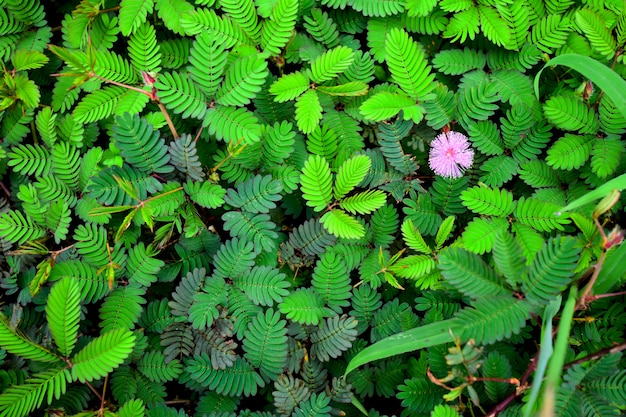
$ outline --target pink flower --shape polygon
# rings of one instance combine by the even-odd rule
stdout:
[[[434,172],[438,175],[449,178],[458,178],[463,175],[463,171],[471,167],[473,160],[474,152],[471,148],[467,137],[459,132],[450,131],[439,134],[431,143],[431,149],[429,155],[429,165]]]

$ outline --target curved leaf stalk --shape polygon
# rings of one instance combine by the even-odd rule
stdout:
[[[543,403],[540,412],[540,416],[547,417],[554,415],[554,401],[557,395],[565,361],[573,319],[573,315],[576,310],[578,290],[576,286],[571,286],[568,298],[562,312],[553,354],[548,367],[546,381],[546,387],[543,396]]]
[[[142,71],[142,75],[147,86],[151,86],[151,91],[147,91],[143,89],[105,78],[96,74],[92,70],[89,76],[97,78],[105,82],[115,85],[147,95],[152,101],[156,102],[164,117],[172,134],[175,139],[180,137],[176,130],[170,117],[165,107],[161,102],[156,94],[156,88],[153,86],[154,78],[148,74]]]

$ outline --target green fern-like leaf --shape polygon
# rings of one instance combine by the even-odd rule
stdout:
[[[309,16],[308,14],[304,16],[304,23],[303,25],[307,31],[315,40],[324,44],[329,48],[333,48],[339,44],[339,33],[337,29],[337,26],[327,13],[317,8],[312,8]]]
[[[619,139],[615,137],[608,137],[606,138],[597,138],[594,140],[591,159],[591,167],[593,172],[600,178],[606,178],[615,172],[619,164],[620,159],[626,150],[623,142]]]
[[[416,171],[418,167],[411,157],[405,154],[402,148],[400,141],[406,137],[410,132],[414,124],[409,120],[404,120],[398,119],[392,124],[379,124],[378,129],[377,136],[379,140],[381,152],[387,161],[396,169],[400,172],[406,175]]]
[[[214,135],[219,139],[234,143],[238,143],[242,141],[247,144],[251,144],[260,140],[261,136],[261,128],[256,117],[251,112],[244,108],[232,107],[230,106],[226,107],[218,105],[210,109],[204,121],[204,126],[208,126],[210,134]]]
[[[225,77],[221,87],[216,93],[215,98],[216,102],[222,105],[237,106],[244,106],[250,103],[250,100],[261,90],[261,86],[265,84],[265,80],[269,73],[267,69],[267,61],[255,55],[238,59],[230,64],[224,76]]]
[[[588,136],[565,134],[562,138],[558,139],[548,150],[546,160],[547,164],[555,168],[560,169],[571,170],[579,168],[585,163],[591,154],[594,141]]]
[[[286,279],[285,274],[281,273],[276,269],[268,266],[254,266],[249,273],[243,275],[236,280],[235,285],[243,291],[253,301],[258,305],[267,306],[271,306],[275,303],[280,303],[289,293],[288,289],[291,285]]]
[[[73,279],[78,283],[80,291],[80,299],[87,303],[91,303],[103,298],[106,294],[110,292],[105,274],[97,274],[97,268],[85,262],[77,261],[56,262],[51,270],[49,280],[60,280],[67,277]]]
[[[154,1],[152,0],[143,1],[139,0],[122,0],[120,5],[119,24],[121,31],[124,36],[128,36],[138,28],[147,20],[147,14],[152,13],[154,6]]]
[[[450,75],[459,75],[475,69],[483,69],[487,61],[483,52],[466,48],[462,50],[458,49],[444,50],[439,52],[433,59],[433,66],[442,73]]]
[[[405,0],[351,0],[350,3],[351,7],[357,11],[362,12],[366,16],[384,17],[398,14],[404,11],[405,4]]]
[[[340,313],[343,307],[347,307],[351,304],[347,301],[351,296],[351,288],[349,274],[346,264],[335,252],[325,252],[317,263],[312,276],[312,287],[321,295],[328,307],[338,313]]]
[[[555,187],[560,185],[560,181],[558,177],[558,173],[543,160],[531,160],[519,165],[519,175],[522,180],[533,188],[550,187]]]
[[[557,216],[558,211],[561,207],[555,204],[541,201],[534,198],[526,198],[522,197],[518,202],[514,212],[514,217],[522,223],[530,226],[540,231],[550,231],[555,229],[564,230],[563,224],[569,224],[570,220],[566,215],[561,215]]]
[[[9,352],[20,356],[26,359],[49,363],[54,363],[58,362],[60,358],[55,354],[30,340],[23,335],[11,325],[10,321],[4,314],[0,314],[0,347]]]
[[[523,254],[521,246],[518,241],[514,238],[512,234],[507,231],[501,231],[495,235],[493,249],[493,258],[498,270],[505,276],[510,286],[514,288],[520,283],[522,275],[525,271],[525,258]]]
[[[339,204],[340,207],[350,213],[355,214],[370,214],[384,205],[387,197],[383,191],[379,190],[368,190],[343,199]]]
[[[117,329],[103,334],[90,342],[73,357],[72,356],[73,367],[71,368],[72,378],[80,380],[81,382],[97,380],[105,376],[120,365],[131,353],[135,342],[136,336],[130,331],[126,329]]]
[[[545,16],[542,16],[538,23],[534,25],[531,33],[528,38],[530,42],[538,47],[542,51],[546,53],[550,53],[564,44],[567,40],[568,35],[571,31],[571,24],[568,17],[565,17],[558,14],[550,14]]]
[[[311,133],[319,123],[322,118],[322,106],[317,91],[313,90],[309,90],[296,99],[296,121],[300,130],[306,134]]]
[[[264,313],[259,313],[249,324],[243,344],[244,356],[253,366],[258,367],[261,375],[265,378],[272,380],[276,380],[278,375],[282,373],[287,361],[287,334],[286,321],[281,319],[280,313],[270,308]]]
[[[293,229],[289,237],[288,243],[302,252],[305,256],[315,256],[324,253],[328,247],[333,247],[337,239],[332,235],[328,234],[319,221],[315,219],[310,219]]]
[[[323,317],[331,315],[331,311],[324,306],[324,301],[321,295],[311,288],[299,288],[287,296],[279,306],[280,312],[286,314],[287,318],[299,323],[309,325],[317,325]]]
[[[221,277],[214,277],[205,283],[203,290],[194,294],[192,303],[189,310],[189,319],[195,329],[208,329],[219,316],[219,308],[226,304],[228,297],[228,288],[225,280]]]
[[[120,83],[133,84],[137,82],[137,73],[129,61],[117,54],[108,50],[104,50],[98,54],[98,58],[94,66],[93,71],[95,74],[106,79]]]
[[[5,239],[11,242],[20,244],[43,237],[46,233],[45,229],[33,223],[33,222],[29,217],[25,217],[20,211],[10,210],[0,215],[0,236]]]
[[[324,214],[320,219],[320,221],[329,232],[337,237],[349,239],[359,239],[365,235],[365,229],[361,222],[346,213],[340,209],[332,209]]]
[[[216,278],[218,277],[234,279],[245,272],[254,265],[254,260],[258,254],[254,250],[254,243],[249,241],[233,238],[222,245],[213,258],[214,270],[212,277]]]
[[[299,0],[277,0],[268,19],[263,20],[263,25],[261,29],[261,46],[263,50],[274,55],[279,55],[281,51],[287,44],[292,37],[292,33],[295,27],[299,4]]]
[[[189,181],[183,185],[185,191],[193,201],[203,207],[210,208],[216,208],[224,204],[224,198],[226,194],[226,190],[218,184],[213,184],[207,181],[201,182],[195,182]]]
[[[258,20],[258,16],[256,10],[253,0],[226,0],[220,2],[223,11],[227,13],[232,18],[235,23],[239,25],[254,42],[254,43],[258,45],[261,39],[261,27]]]
[[[299,96],[304,92],[308,90],[310,86],[310,82],[309,78],[306,74],[299,71],[294,72],[281,77],[271,85],[269,92],[274,95],[277,102],[283,102],[294,99]]]
[[[440,401],[440,398],[447,392],[445,389],[434,384],[424,377],[420,376],[405,380],[404,383],[398,386],[398,391],[397,398],[402,400],[402,406],[414,413],[427,415]]]
[[[178,138],[171,142],[170,142],[168,151],[170,155],[171,164],[180,172],[186,175],[188,179],[196,181],[201,181],[205,175],[198,154],[195,141],[191,135],[184,134]]]
[[[162,190],[163,186],[160,181],[148,174],[125,164],[122,168],[115,166],[99,171],[97,175],[92,177],[87,189],[88,195],[104,205],[128,205],[136,201],[129,195],[125,192],[116,179],[117,178],[129,181],[134,189],[137,191],[137,196],[141,201],[145,201],[149,193],[154,193]]]
[[[528,303],[521,301],[517,301],[511,297],[494,297],[487,299],[477,300],[473,302],[472,307],[466,308],[457,313],[453,321],[459,325],[462,331],[460,336],[462,340],[468,340],[473,339],[479,344],[490,344],[505,339],[509,338],[514,334],[518,334],[530,316],[531,308]]]
[[[216,12],[213,8],[199,8],[184,16],[181,21],[181,25],[184,31],[189,35],[198,35],[206,32],[210,37],[223,40],[223,48],[230,48],[241,43],[250,44],[251,40],[244,30],[232,20],[229,16],[225,15],[218,16]],[[180,63],[180,57],[172,56],[172,59]],[[167,44],[169,47],[174,45]],[[181,62],[180,65],[187,62]]]
[[[613,375],[587,384],[587,386],[591,392],[607,399],[614,404],[623,404],[626,400],[626,395],[624,394],[626,391],[626,370],[621,370]]]
[[[65,368],[56,368],[36,374],[25,380],[23,384],[15,385],[8,387],[0,396],[0,414],[4,416],[9,416],[22,417],[30,415],[36,409],[40,407],[45,400],[46,404],[50,404],[54,399],[59,399],[67,390],[67,384],[71,381],[69,369]]]
[[[586,8],[576,11],[575,18],[576,23],[590,41],[593,48],[607,60],[611,60],[615,54],[617,46],[616,42],[607,26],[607,24],[601,16],[593,10]]]
[[[204,354],[188,361],[188,365],[186,369],[192,379],[204,387],[223,395],[238,397],[243,396],[251,396],[256,394],[259,387],[263,387],[265,383],[261,377],[254,369],[251,364],[243,358],[237,358],[232,366],[224,369],[214,369],[208,356]]]
[[[442,83],[436,83],[436,86],[434,90],[435,98],[423,101],[422,104],[426,112],[425,116],[428,126],[436,130],[441,129],[456,118],[457,96]]]
[[[68,203],[60,199],[48,205],[47,217],[46,215],[45,223],[48,228],[53,231],[54,241],[59,244],[61,241],[65,240],[69,232],[70,224],[72,220],[70,207]]]
[[[509,27],[497,9],[484,5],[480,5],[479,8],[482,33],[492,42],[498,46],[502,46],[508,49],[511,49],[511,41],[512,35]]]
[[[430,73],[430,68],[427,64],[423,51],[414,40],[413,41],[405,31],[400,29],[392,29],[387,37],[386,52],[385,59],[389,67],[394,81],[412,98],[417,100],[422,98],[432,91],[434,87],[434,75]]]
[[[472,40],[475,39],[477,33],[479,33],[480,19],[480,15],[478,7],[472,7],[465,10],[463,10],[453,16],[448,23],[446,29],[443,34],[444,38],[452,38],[451,41],[454,42],[459,41],[463,44],[468,38]]]
[[[155,5],[158,15],[168,29],[177,34],[182,35],[186,34],[183,23],[186,16],[193,10],[193,6],[185,0],[156,0]]]
[[[546,305],[570,283],[574,277],[573,271],[576,269],[580,248],[577,247],[575,239],[568,237],[560,237],[558,238],[550,238],[536,255],[527,273],[523,278],[522,285],[522,289],[526,296],[526,300],[539,307]]]
[[[155,382],[162,383],[174,380],[183,372],[183,366],[177,359],[167,362],[165,361],[166,357],[163,353],[156,351],[151,351],[142,356],[137,365],[137,369],[149,379]]]
[[[333,192],[331,171],[328,163],[324,158],[317,155],[312,155],[305,161],[300,180],[302,193],[307,205],[311,207],[316,211],[322,211],[331,203]]]
[[[238,184],[236,191],[232,189],[227,190],[225,198],[225,202],[234,207],[253,213],[269,213],[272,209],[276,208],[275,202],[281,199],[279,192],[283,190],[280,181],[273,180],[271,176],[262,176],[258,175],[245,182]]]
[[[558,95],[549,99],[543,106],[545,116],[549,122],[564,130],[578,131],[581,133],[595,133],[598,128],[598,120],[594,110],[586,105],[581,99],[571,95]]]
[[[70,355],[76,343],[77,338],[80,314],[79,300],[80,294],[80,289],[77,283],[71,278],[65,278],[55,284],[50,292],[46,306],[46,314],[49,327],[60,353],[66,357]]]
[[[51,152],[52,162],[52,169],[56,176],[71,189],[75,191],[78,187],[79,181],[79,173],[81,162],[80,153],[77,147],[67,142],[61,142],[54,145]]]
[[[128,42],[128,52],[131,63],[137,72],[145,71],[154,72],[159,72],[161,69],[161,57],[160,48],[157,42],[156,32],[153,26],[147,22],[143,22],[136,27]]]
[[[350,67],[354,58],[354,53],[350,48],[343,46],[338,46],[323,54],[311,62],[311,77],[314,82],[319,83],[333,79]]]
[[[333,188],[333,192],[335,199],[340,200],[347,194],[354,189],[354,187],[360,183],[367,174],[371,166],[371,159],[365,155],[358,155],[347,160],[339,167]]]
[[[376,93],[363,102],[359,108],[359,112],[368,120],[375,122],[386,120],[396,115],[403,110],[407,112],[418,109],[415,105],[415,100],[402,93],[397,93],[386,91],[382,91],[377,93]]]
[[[124,87],[114,86],[107,86],[95,91],[84,97],[76,107],[72,114],[76,121],[82,123],[88,123],[104,119],[112,115],[119,99],[125,91]]]
[[[489,120],[482,120],[484,121],[470,122],[468,126],[468,133],[473,144],[483,153],[487,155],[496,155],[504,153],[504,145],[498,129],[495,123]]]
[[[495,102],[499,100],[498,88],[497,84],[493,83],[481,73],[478,77],[477,83],[473,78],[476,74],[469,73],[464,75],[461,86],[459,88],[459,97],[457,113],[463,126],[469,129],[472,120],[476,120],[481,121],[489,119],[499,107]]]
[[[155,85],[159,99],[167,108],[172,110],[176,114],[180,114],[184,118],[191,117],[201,119],[206,115],[208,109],[206,104],[207,100],[204,94],[195,85],[187,74],[175,72],[160,74]]]
[[[472,211],[477,214],[495,216],[506,216],[512,213],[513,209],[513,195],[510,191],[496,189],[485,187],[473,187],[462,191],[461,198],[465,206]]]
[[[225,213],[222,217],[224,230],[229,231],[232,237],[236,237],[253,242],[255,251],[259,252],[263,251],[270,252],[274,251],[277,247],[278,235],[276,232],[276,225],[270,221],[270,216],[266,214],[252,214],[246,211],[239,212],[235,211]]]
[[[129,284],[129,285],[117,288],[108,295],[100,308],[99,315],[101,320],[100,325],[103,332],[107,332],[119,329],[125,329],[132,330],[139,319],[143,309],[142,304],[147,303],[144,297],[146,289],[141,287],[137,284]]]
[[[492,219],[484,218],[475,218],[469,223],[463,232],[462,237],[462,241],[465,248],[475,253],[482,254],[486,252],[491,252],[494,244],[496,234],[508,228],[508,223],[505,218],[497,217]]]
[[[38,177],[43,174],[47,174],[50,170],[51,166],[51,160],[50,153],[47,149],[40,145],[22,144],[11,148],[11,152],[8,153],[8,165],[16,172],[25,175],[34,175]]]
[[[438,266],[442,273],[444,279],[461,292],[474,299],[511,295],[511,291],[505,288],[493,269],[486,264],[482,260],[478,255],[471,253],[464,249],[453,247],[444,249],[440,253]]]
[[[213,97],[219,86],[223,78],[224,69],[226,67],[228,54],[226,45],[223,37],[211,32],[202,32],[196,38],[191,49],[189,59],[190,65],[188,70],[194,83],[199,86],[206,97]]]
[[[149,173],[165,173],[172,172],[174,168],[168,164],[170,159],[168,151],[163,139],[160,138],[158,131],[154,131],[152,126],[144,119],[140,119],[139,116],[126,113],[122,116],[116,117],[116,122],[113,126],[113,136],[122,156],[127,163],[144,172]]]
[[[336,315],[326,319],[317,331],[311,335],[311,340],[312,344],[311,351],[312,356],[323,362],[329,361],[330,359],[339,357],[342,353],[350,348],[357,335],[357,330],[355,329],[357,322],[353,317]]]
[[[277,410],[278,411],[289,416],[296,407],[311,395],[310,391],[303,380],[298,378],[294,378],[291,374],[283,374],[278,377],[274,384],[275,391],[273,392],[274,404]]]

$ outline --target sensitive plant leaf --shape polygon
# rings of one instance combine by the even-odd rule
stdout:
[[[116,329],[103,334],[90,342],[74,356],[72,358],[73,366],[71,370],[73,379],[77,379],[82,382],[96,380],[105,376],[124,362],[131,352],[135,343],[136,336],[130,330],[124,329]]]
[[[442,223],[439,228],[435,237],[436,250],[438,251],[449,237],[454,227],[455,216],[448,216]]]
[[[307,205],[311,207],[316,211],[322,211],[332,202],[332,178],[330,166],[324,158],[317,155],[312,155],[305,161],[300,180],[302,193]]]
[[[333,192],[335,199],[340,200],[344,197],[358,185],[366,176],[371,166],[371,159],[365,155],[357,155],[347,160],[339,167],[333,188]]]
[[[359,109],[360,113],[368,120],[376,122],[388,119],[396,115],[401,111],[415,105],[415,101],[404,94],[400,93],[395,93],[386,91],[382,91],[375,94],[362,103]]]
[[[303,133],[308,134],[312,132],[319,123],[322,118],[322,108],[318,94],[315,90],[311,89],[296,98],[296,110],[295,114],[298,127]]]
[[[58,356],[49,350],[30,340],[11,324],[11,320],[2,313],[0,313],[0,347],[9,352],[27,359],[48,363],[57,363],[60,359]]]
[[[70,355],[77,341],[80,315],[80,290],[78,284],[71,278],[65,278],[54,285],[50,292],[46,306],[46,313],[49,329],[61,354],[66,357]]]
[[[380,190],[369,190],[345,198],[340,201],[339,206],[343,209],[352,214],[370,214],[384,205],[386,201],[387,197],[384,191]]]
[[[415,41],[410,38],[407,32],[402,29],[392,29],[389,33],[386,40],[385,59],[389,67],[394,81],[414,100],[420,99],[430,93],[434,87],[434,75],[430,73],[430,68],[427,63],[424,52]]]
[[[354,58],[354,53],[350,48],[343,46],[338,46],[326,52],[311,62],[311,77],[314,82],[319,83],[333,79],[346,70],[351,65]]]
[[[119,20],[119,24],[121,31],[124,36],[128,36],[138,28],[141,24],[145,22],[147,18],[147,14],[152,13],[154,6],[154,0],[122,0],[120,5]]]
[[[295,27],[299,9],[299,0],[277,0],[271,11],[269,18],[264,20],[261,30],[261,46],[263,50],[274,55],[280,55],[282,49],[286,46],[293,36],[293,31]]]
[[[269,90],[270,94],[275,95],[274,101],[283,102],[294,99],[310,88],[310,81],[306,73],[297,71],[289,74],[284,75],[274,82],[272,84]]]
[[[337,237],[349,239],[359,239],[365,235],[365,229],[361,222],[346,213],[340,209],[332,209],[324,214],[320,219],[320,221],[329,232]]]
[[[432,250],[427,244],[418,229],[416,228],[411,220],[407,218],[404,221],[401,227],[403,237],[406,244],[409,248],[415,251],[426,254],[431,254]]]

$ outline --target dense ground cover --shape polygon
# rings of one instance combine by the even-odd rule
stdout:
[[[264,416],[399,415],[408,416],[551,415],[618,416],[626,410],[625,306],[626,245],[622,245],[624,216],[626,101],[623,54],[626,41],[626,11],[622,1],[452,0],[169,0],[76,1],[0,0],[0,55],[4,64],[0,88],[0,168],[3,192],[0,201],[0,416]]]

